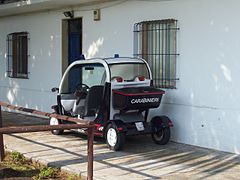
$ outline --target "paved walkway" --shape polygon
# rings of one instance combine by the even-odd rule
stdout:
[[[124,150],[119,152],[110,151],[105,144],[102,139],[97,139],[94,143],[94,175],[95,179],[129,179],[166,179],[170,180],[193,179],[240,179],[240,157],[237,155],[210,150],[172,142],[164,146],[160,146],[156,145],[152,142],[150,137],[132,137],[127,139],[126,145]],[[8,150],[12,150],[21,152],[26,156],[42,163],[52,166],[60,167],[65,170],[80,174],[85,176],[87,164],[86,159],[86,137],[72,132],[67,132],[61,136],[55,136],[48,132],[39,133],[28,133],[22,134],[4,135],[5,140],[5,144]],[[39,118],[33,118],[28,116],[3,112],[5,126],[17,123],[24,122],[24,124],[46,124],[48,122]]]

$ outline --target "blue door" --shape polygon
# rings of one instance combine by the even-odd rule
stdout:
[[[77,33],[70,33],[69,36],[69,64],[70,64],[76,60],[78,60],[80,58],[81,52],[81,35]]]
[[[68,21],[68,62],[69,65],[73,62],[77,60],[79,60],[80,56],[82,53],[82,19],[72,19]],[[69,78],[69,90],[70,92],[74,92],[76,88],[76,86],[80,83],[81,79],[81,77],[80,79],[81,73],[79,67],[77,70],[77,68],[70,71]]]

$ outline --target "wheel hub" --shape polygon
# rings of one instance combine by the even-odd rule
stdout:
[[[50,119],[50,125],[59,125],[59,123],[58,119],[57,119],[53,117]],[[53,130],[53,132],[57,132],[57,130]]]
[[[117,142],[117,133],[115,129],[114,128],[110,128],[107,133],[107,140],[110,146],[115,146]]]
[[[58,125],[59,124],[58,119],[57,119],[53,117],[50,119],[50,125]]]
[[[163,131],[162,130],[158,132],[154,134],[154,135],[157,141],[158,139],[160,141],[163,137]]]

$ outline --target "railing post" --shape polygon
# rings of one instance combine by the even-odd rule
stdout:
[[[87,179],[89,180],[93,180],[93,147],[94,133],[93,128],[95,127],[92,127],[88,128],[88,173],[87,177],[88,175]]]
[[[3,161],[4,157],[4,148],[3,135],[4,134],[0,133],[0,161]],[[0,128],[2,128],[2,113],[1,104],[0,107]]]

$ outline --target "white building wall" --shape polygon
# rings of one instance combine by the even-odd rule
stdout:
[[[240,86],[239,58],[240,38],[238,34],[240,30],[240,26],[238,22],[240,1],[236,0],[174,0],[161,2],[153,1],[130,1],[110,7],[106,5],[101,10],[101,21],[93,21],[93,12],[90,7],[80,9],[76,8],[75,17],[83,17],[83,52],[88,57],[106,57],[118,53],[123,56],[133,56],[133,25],[144,20],[154,20],[170,18],[177,19],[180,29],[178,33],[178,51],[180,55],[177,60],[177,77],[181,80],[177,81],[177,89],[166,91],[160,110],[153,110],[152,114],[166,114],[173,120],[174,126],[172,130],[172,140],[179,142],[236,153],[240,153],[240,134],[238,130],[240,123],[240,97],[238,93]],[[55,102],[55,96],[50,92],[50,88],[57,85],[61,77],[61,21],[63,17],[60,11],[26,16],[11,17],[0,19],[0,96],[2,100],[28,107],[49,111],[49,107]],[[29,80],[11,79],[6,77],[6,65],[5,49],[6,35],[14,31],[25,31],[30,32],[30,51]]]
[[[135,23],[147,20],[154,20],[172,18],[177,19],[180,29],[178,33],[178,51],[180,55],[177,60],[177,77],[181,79],[178,81],[176,90],[167,90],[160,110],[153,110],[151,115],[158,114],[166,114],[173,120],[174,124],[172,131],[172,140],[179,142],[236,153],[240,153],[240,134],[238,130],[240,123],[240,98],[239,94],[240,82],[239,60],[240,38],[238,35],[240,31],[240,24],[238,23],[240,2],[237,0],[175,0],[171,1],[158,2],[148,1],[131,1],[109,8],[101,9],[101,21],[97,22],[93,21],[92,11],[86,12],[79,12],[78,16],[83,16],[84,28],[84,52],[88,57],[101,56],[111,56],[115,53],[125,56],[131,56],[133,53],[133,25]]]
[[[26,107],[35,108],[49,112],[51,105],[56,102],[56,98],[51,91],[51,88],[55,86],[59,83],[61,76],[61,17],[58,13],[42,13],[8,17],[0,19],[0,90],[0,100],[9,102],[9,103]],[[7,63],[6,48],[7,44],[6,42],[7,34],[15,32],[21,32],[25,31],[29,32],[29,54],[30,56],[28,60],[29,62],[28,68],[29,72],[29,79],[7,78]]]

